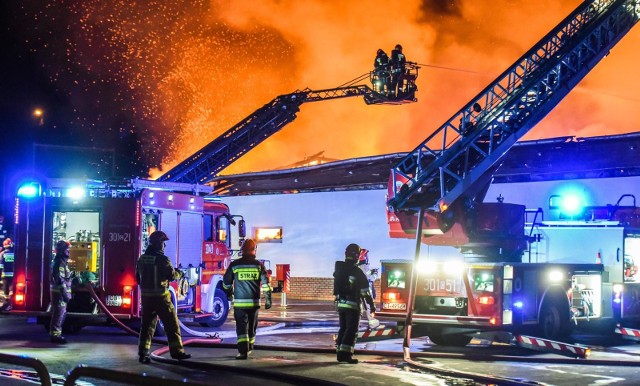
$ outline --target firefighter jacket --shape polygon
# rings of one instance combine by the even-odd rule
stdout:
[[[336,295],[338,311],[351,309],[360,311],[361,299],[363,299],[374,308],[375,308],[369,287],[369,282],[363,271],[351,261],[337,261],[335,265],[334,280],[334,295]]]
[[[168,256],[164,255],[163,251],[150,245],[138,260],[136,267],[136,280],[140,288],[141,296],[160,296],[168,292],[169,283],[181,277],[181,272],[174,269]]]
[[[11,249],[4,249],[0,254],[0,273],[1,271],[0,278],[13,278],[14,262],[14,254]]]
[[[406,59],[405,55],[399,50],[395,49],[391,51],[391,65],[395,72],[399,71],[404,69],[406,63]]]
[[[271,300],[271,289],[267,272],[263,264],[257,260],[254,255],[247,255],[234,261],[230,264],[223,277],[223,288],[228,294],[233,286],[234,308],[241,309],[260,308],[260,288],[265,294],[265,298]]]
[[[50,287],[52,293],[58,293],[63,301],[68,302],[71,298],[71,273],[67,265],[68,257],[63,254],[56,254],[52,267]]]

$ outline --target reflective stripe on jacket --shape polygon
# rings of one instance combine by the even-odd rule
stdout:
[[[141,296],[153,296],[162,295],[168,291],[169,283],[174,280],[180,278],[180,273],[173,268],[169,258],[161,251],[149,246],[144,253],[138,260],[136,267],[136,280],[140,288]]]
[[[4,278],[13,277],[14,263],[14,253],[7,250],[4,250],[0,259],[0,270],[2,270],[1,277]]]
[[[50,286],[51,292],[56,293],[66,293],[66,297],[68,300],[71,296],[71,273],[68,267],[67,262],[67,258],[63,255],[57,254],[54,260],[51,273],[51,281]]]
[[[348,289],[346,293],[342,293],[338,295],[338,305],[337,303],[338,310],[348,310],[346,309],[360,310],[361,299],[367,300],[371,299],[371,294],[369,288],[369,282],[363,271],[355,265],[346,266],[348,278]],[[333,276],[337,276],[335,272]]]
[[[271,294],[271,288],[269,284],[269,279],[264,265],[253,256],[249,255],[241,258],[232,262],[226,271],[223,278],[223,287],[225,291],[229,291],[233,286],[234,308],[260,308],[260,288],[264,292],[266,298],[270,298]]]

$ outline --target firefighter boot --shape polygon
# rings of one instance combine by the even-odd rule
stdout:
[[[66,344],[67,342],[66,338],[65,338],[62,336],[51,336],[50,338],[51,342],[61,344]]]
[[[151,363],[150,362],[150,358],[148,354],[140,354],[139,357],[139,362],[145,364]]]
[[[353,364],[357,364],[358,363],[358,359],[353,358],[351,353],[345,352],[338,352],[337,357],[338,362],[345,363]]]
[[[235,358],[237,360],[246,360],[248,358],[248,354],[246,353],[238,353]]]
[[[191,354],[188,354],[184,352],[181,352],[175,355],[171,355],[172,358],[174,359],[181,360],[185,360],[191,358]]]

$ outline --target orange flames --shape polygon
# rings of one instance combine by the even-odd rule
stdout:
[[[108,6],[93,2],[76,2],[69,11],[50,4],[45,11],[53,15],[70,13],[79,20],[67,22],[75,40],[69,42],[66,59],[76,68],[96,74],[100,82],[120,83],[116,103],[135,117],[133,128],[123,123],[119,130],[124,137],[130,131],[143,130],[162,140],[162,147],[142,136],[143,153],[138,156],[161,163],[165,172],[276,96],[304,88],[319,89],[336,87],[371,70],[376,50],[381,47],[387,51],[400,42],[409,61],[449,68],[423,67],[418,78],[418,103],[399,106],[368,106],[358,97],[302,105],[299,118],[225,170],[223,174],[264,170],[291,164],[323,150],[328,157],[339,159],[409,151],[430,134],[580,4],[580,0],[560,1],[552,0],[528,1],[353,0],[337,1],[315,0],[208,0],[160,1],[113,0]],[[638,101],[634,91],[640,88],[640,77],[635,75],[640,39],[640,28],[634,29],[541,124],[529,133],[527,139],[572,135],[589,136],[637,131]],[[77,87],[95,87],[95,80]],[[63,76],[55,72],[54,81]]]

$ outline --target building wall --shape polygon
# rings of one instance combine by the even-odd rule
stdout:
[[[314,300],[322,300],[326,301],[334,299],[333,292],[333,278],[305,277],[292,277],[290,292],[286,295],[291,299]],[[375,302],[378,303],[381,301],[380,292],[380,281],[379,279],[375,281],[374,286],[376,293],[376,297]],[[278,283],[273,277],[271,283],[272,287],[276,288]]]
[[[344,250],[349,243],[356,243],[369,250],[370,268],[380,268],[380,259],[413,259],[415,252],[415,241],[411,239],[391,239],[388,235],[385,207],[385,190],[362,190],[352,191],[262,195],[235,197],[225,197],[223,201],[229,205],[232,213],[243,215],[247,223],[248,234],[255,227],[283,226],[283,243],[259,243],[257,253],[258,259],[268,260],[275,275],[277,264],[290,264],[291,277],[309,277],[332,278],[335,261],[344,259]],[[460,255],[456,249],[449,247],[434,247],[423,245],[421,249],[421,256],[444,258]]]
[[[268,260],[275,275],[277,264],[290,264],[292,282],[289,297],[293,299],[332,299],[332,278],[335,261],[344,259],[344,248],[352,241],[369,250],[370,268],[380,268],[380,259],[414,259],[415,241],[411,239],[389,239],[385,208],[385,190],[361,190],[352,191],[261,195],[223,198],[234,214],[242,214],[247,222],[248,232],[254,227],[282,226],[283,230],[282,243],[260,243],[257,250],[258,258]],[[622,194],[633,194],[640,199],[640,177],[615,178],[499,184],[491,185],[485,201],[493,201],[501,194],[507,202],[522,204],[530,208],[542,207],[545,211],[545,219],[550,219],[548,211],[549,195],[562,193],[568,187],[584,193],[587,205],[598,205],[615,204]],[[451,247],[429,246],[422,244],[420,258],[426,258],[432,261],[456,258],[463,259],[458,251]],[[632,199],[627,198],[620,205],[633,205]]]

